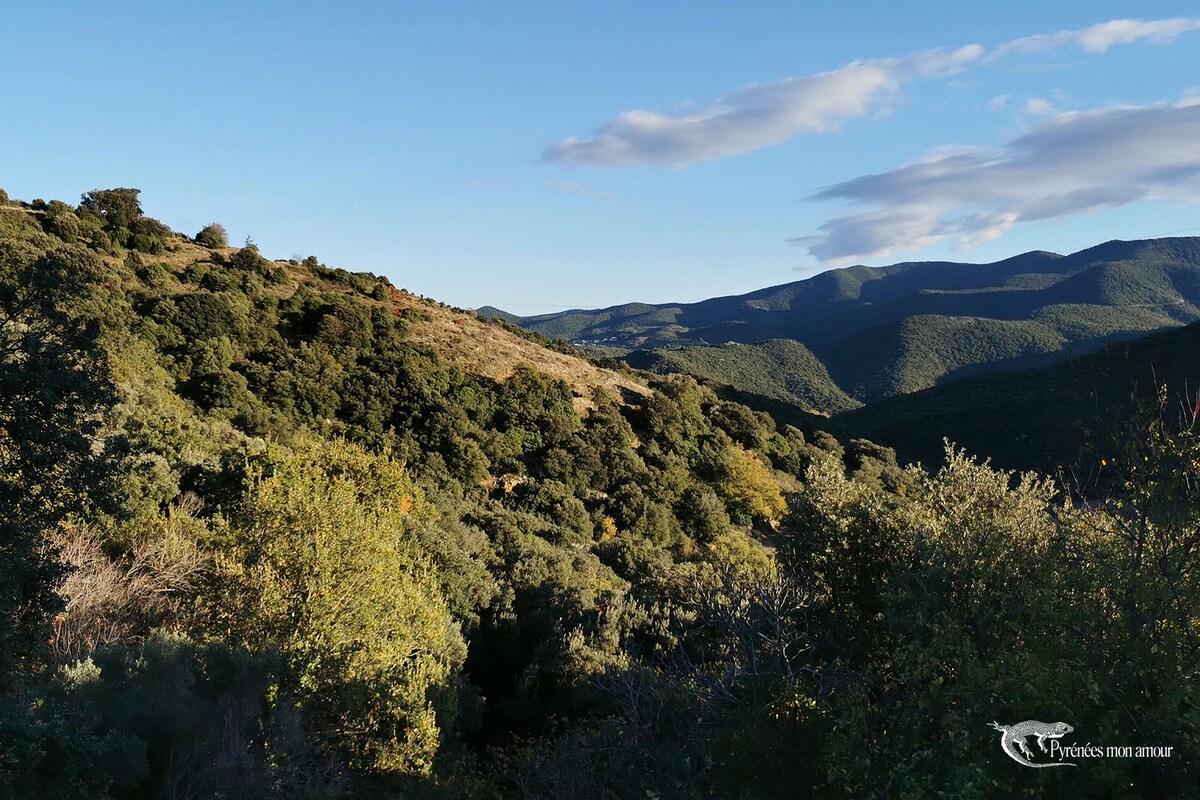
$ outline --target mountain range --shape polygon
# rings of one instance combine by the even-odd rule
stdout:
[[[1109,242],[1065,256],[1037,250],[993,263],[907,262],[881,267],[856,266],[825,272],[810,278],[745,294],[677,304],[632,303],[608,308],[519,317],[488,306],[477,310],[478,315],[498,317],[534,332],[620,357],[632,366],[659,372],[687,372],[752,393],[826,413],[842,412],[893,395],[910,393],[969,376],[1034,368],[1097,350],[1105,345],[1200,320],[1200,236]]]
[[[998,467],[1054,474],[1063,468],[1090,493],[1105,482],[1105,460],[1125,444],[1141,440],[1138,430],[1160,415],[1170,425],[1187,429],[1200,403],[1200,322],[1135,340],[1113,343],[1096,352],[1039,369],[971,377],[913,393],[894,396],[835,416],[829,428],[843,438],[861,437],[895,449],[903,460],[933,464],[941,462],[947,440],[969,452],[986,456]]]

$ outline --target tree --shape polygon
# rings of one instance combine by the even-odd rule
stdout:
[[[225,569],[232,595],[217,605],[235,637],[256,650],[278,646],[285,662],[282,696],[297,705],[330,746],[342,751],[355,768],[378,773],[427,774],[440,744],[439,711],[450,715],[455,675],[466,654],[460,632],[450,616],[433,566],[415,552],[405,520],[419,498],[402,466],[346,443],[300,443],[298,452],[276,452],[267,457],[263,472],[252,477]]]
[[[0,243],[0,683],[11,674],[12,662],[21,660],[47,639],[45,625],[54,606],[53,583],[57,570],[45,545],[43,531],[57,523],[88,489],[91,437],[98,426],[97,412],[111,397],[106,364],[99,346],[99,322],[82,313],[96,302],[95,290],[104,268],[95,255],[80,248],[64,246],[42,254],[11,242]]]
[[[206,226],[197,233],[195,237],[196,243],[204,247],[211,249],[222,248],[228,246],[228,235],[226,229],[218,223],[214,222]]]
[[[74,210],[68,204],[55,200],[49,203],[43,218],[46,231],[69,243],[75,242],[79,236],[81,231],[79,221]]]
[[[129,246],[138,251],[148,253],[162,253],[165,249],[165,241],[174,234],[171,229],[156,219],[144,216],[138,216],[130,222],[128,229],[130,234],[128,238]]]
[[[130,228],[132,222],[143,214],[139,199],[140,189],[117,188],[105,190],[94,190],[83,195],[79,208],[80,213],[96,216],[103,220],[105,229],[111,232]]]
[[[787,508],[781,489],[768,468],[756,453],[736,444],[724,448],[719,455],[717,489],[728,505],[731,518],[743,524],[759,518],[772,524],[786,514]]]

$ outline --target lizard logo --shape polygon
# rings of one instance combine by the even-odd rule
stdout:
[[[1058,762],[1038,763],[1032,760],[1034,756],[1026,741],[1029,736],[1036,736],[1038,747],[1043,753],[1047,752],[1045,739],[1057,739],[1074,731],[1072,726],[1063,722],[1048,723],[1030,720],[1007,726],[994,722],[990,726],[1001,733],[1001,747],[1005,754],[1024,766],[1038,768],[1078,765],[1068,762]]]

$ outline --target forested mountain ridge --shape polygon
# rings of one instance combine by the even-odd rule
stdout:
[[[1196,405],[1200,384],[1200,322],[1108,346],[1102,350],[1040,369],[968,378],[918,392],[887,398],[835,418],[846,430],[894,448],[902,457],[935,464],[942,458],[942,439],[948,438],[975,453],[988,455],[997,465],[1011,469],[1034,469],[1051,475],[1061,468],[1074,472],[1080,480],[1096,478],[1107,458],[1129,433],[1129,426],[1144,409],[1154,406],[1165,388],[1166,412],[1173,415]]]
[[[521,798],[1008,796],[1030,787],[981,720],[1066,719],[1085,737],[1175,747],[1174,759],[1120,759],[1048,776],[1038,795],[1192,797],[1200,788],[1198,506],[1186,469],[1200,457],[1197,431],[1148,416],[1108,505],[1072,503],[1052,482],[995,471],[953,450],[939,472],[898,468],[889,449],[784,425],[680,375],[642,381],[397,289],[381,278],[304,261],[269,261],[251,244],[233,249],[216,223],[188,237],[143,214],[137,189],[89,191],[78,204],[0,201],[0,797]]]
[[[789,402],[803,409],[837,413],[860,406],[860,402],[850,397],[837,386],[822,363],[804,346],[792,340],[776,339],[748,345],[732,342],[712,347],[666,347],[650,350],[636,350],[624,356],[622,360],[633,367],[660,374],[688,374],[711,381],[718,385],[730,385],[742,391]]]
[[[764,357],[753,353],[769,340],[792,339],[807,348],[832,378],[835,388],[862,402],[922,389],[964,376],[1046,365],[1067,355],[1090,352],[1109,342],[1200,320],[1200,237],[1110,242],[1066,256],[1036,251],[993,263],[909,262],[875,268],[859,266],[827,271],[811,278],[746,294],[677,305],[628,304],[595,311],[576,310],[524,318],[505,318],[547,336],[622,350],[671,350],[685,361],[711,361],[704,349],[733,341],[749,346],[744,352],[751,361]],[[765,393],[778,399],[797,400],[795,391],[780,383]],[[831,388],[818,379],[810,394],[829,398]],[[732,381],[735,388],[753,391]]]

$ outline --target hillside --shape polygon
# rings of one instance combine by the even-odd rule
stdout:
[[[1173,420],[1184,407],[1193,407],[1200,385],[1200,323],[1130,341],[1112,344],[1097,352],[1037,370],[973,377],[906,395],[887,398],[834,418],[847,432],[895,448],[902,458],[937,464],[943,459],[943,437],[975,453],[991,457],[998,466],[1014,469],[1033,469],[1053,475],[1061,466],[1074,470],[1080,479],[1087,479],[1124,436],[1135,414],[1153,410],[1161,387],[1168,387],[1166,414]]]
[[[833,379],[853,397],[868,403],[887,397],[921,390],[939,383],[978,373],[1031,366],[1050,361],[1068,346],[1070,341],[1053,328],[1036,321],[983,319],[976,317],[918,315],[853,334],[818,350],[819,357],[831,367]]]
[[[530,740],[552,753],[554,736],[569,720],[608,718],[617,707],[590,687],[598,675],[672,626],[667,600],[727,569],[767,569],[771,550],[760,541],[778,528],[814,448],[798,433],[685,379],[637,380],[523,332],[398,290],[380,276],[329,268],[317,259],[270,261],[255,246],[229,247],[220,225],[188,237],[145,215],[134,188],[88,192],[80,204],[0,201],[0,614],[0,796],[159,798],[162,787],[187,782],[193,795],[284,798],[514,796],[508,775]],[[858,455],[880,473],[897,468],[881,453]],[[646,765],[628,780],[659,782]],[[521,773],[542,779],[538,766],[521,762]]]
[[[602,387],[618,397],[649,394],[649,388],[627,374],[597,367],[578,354],[550,350],[499,326],[481,321],[483,314],[454,309],[400,290],[389,289],[393,311],[409,320],[414,340],[430,346],[443,358],[470,373],[501,382],[511,376],[518,366],[529,367],[562,380],[570,387],[578,410],[583,411],[592,407],[592,394],[597,387]]]
[[[1066,256],[1036,251],[989,264],[910,262],[875,268],[859,266],[825,272],[809,279],[741,295],[687,304],[630,304],[592,311],[578,310],[514,319],[524,328],[583,345],[647,351],[740,343],[742,359],[724,358],[727,373],[753,380],[755,388],[728,380],[735,388],[777,398],[800,396],[836,398],[807,361],[807,352],[813,352],[841,392],[861,402],[923,389],[968,375],[1041,366],[1067,356],[1088,353],[1108,343],[1200,320],[1200,239],[1193,237],[1107,243]],[[796,365],[783,369],[778,380],[765,382],[759,365],[775,359],[779,347],[762,342],[790,338],[808,348]],[[810,391],[797,390],[793,377],[808,374],[816,381]]]
[[[736,342],[715,346],[674,347],[635,351],[624,356],[623,360],[632,367],[662,374],[682,373],[697,376],[721,385],[732,385],[742,391],[794,404],[806,410],[838,412],[856,407],[861,404],[845,394],[833,381],[820,361],[805,346],[790,340],[771,340],[753,345],[744,345]]]
[[[397,290],[385,277],[327,267],[316,258],[269,260],[252,244],[231,248],[220,224],[187,236],[144,214],[136,188],[88,191],[79,202],[0,202],[0,798],[338,800],[550,800],[925,796],[932,784],[978,799],[1027,794],[1030,777],[1004,757],[981,720],[1019,720],[1054,697],[1081,731],[1175,747],[1178,761],[1127,759],[1059,778],[1062,796],[1197,796],[1200,774],[1173,766],[1200,763],[1194,695],[1200,672],[1193,621],[1200,617],[1199,510],[1191,480],[1200,457],[1200,430],[1151,422],[1111,446],[1111,503],[1068,504],[1052,481],[1016,477],[954,452],[937,471],[898,466],[894,452],[851,431],[852,422],[926,442],[929,409],[883,418],[858,410],[831,420],[763,395],[746,398],[791,416],[779,418],[736,401],[743,395],[690,377],[604,370],[561,343]],[[738,378],[765,391],[772,376],[804,402],[849,405],[804,345],[775,339],[744,355],[741,343],[645,354],[652,362],[714,374],[752,363]],[[1106,382],[1097,408],[1120,396],[1122,376],[1196,351],[1198,326],[1072,362],[1078,388]],[[1068,424],[1077,387],[1058,408],[1034,376],[981,391],[1019,395],[1024,406],[996,399],[988,436],[1029,436],[1042,422]],[[953,370],[967,361],[944,346],[919,352]]]

